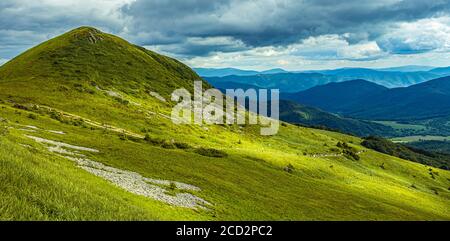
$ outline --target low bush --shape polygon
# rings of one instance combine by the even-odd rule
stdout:
[[[189,145],[190,144],[180,142],[176,142],[173,144],[177,147],[175,148],[182,149],[188,149],[192,147]]]
[[[360,156],[356,153],[354,151],[348,150],[344,150],[343,152],[344,156],[348,158],[348,159],[352,159],[357,161],[360,160]]]
[[[169,149],[174,149],[177,147],[172,143],[168,142],[164,142],[161,146],[162,148]]]
[[[28,118],[35,120],[37,119],[37,115],[30,113],[28,116]]]
[[[292,164],[288,164],[287,166],[283,168],[283,170],[291,174],[293,173],[295,169],[293,165]]]
[[[212,157],[220,158],[225,157],[229,156],[228,155],[226,152],[219,150],[211,148],[198,148],[195,152],[198,154],[205,156]]]

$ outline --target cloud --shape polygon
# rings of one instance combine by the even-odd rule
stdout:
[[[402,54],[421,53],[431,51],[450,51],[450,17],[442,17],[440,18],[425,19],[414,22],[406,22],[397,24],[377,40],[382,49],[391,53]]]
[[[386,56],[386,54],[374,41],[351,44],[347,41],[348,34],[342,35],[323,35],[315,37],[310,37],[304,40],[285,46],[275,46],[257,47],[235,52],[215,52],[210,55],[204,56],[197,56],[193,58],[187,58],[184,60],[194,66],[201,66],[205,67],[222,66],[222,67],[239,65],[248,68],[258,68],[258,66],[267,66],[264,68],[269,68],[275,66],[293,69],[312,63],[322,63],[328,61],[362,61],[375,60]]]
[[[231,37],[188,37],[183,41],[178,43],[157,45],[145,46],[150,49],[159,52],[173,54],[180,56],[203,56],[207,55],[212,52],[235,52],[244,50],[249,49],[242,41],[235,39]]]
[[[130,2],[130,0],[100,0],[96,1],[80,0],[66,0],[62,1],[52,0],[2,0],[0,3],[0,47],[0,57],[4,57],[11,58],[18,54],[19,52],[57,35],[74,28],[84,25],[90,25],[95,26],[104,30],[118,33],[124,31],[126,19],[119,10],[122,5]]]
[[[307,59],[338,60],[360,60],[375,59],[383,56],[384,54],[375,41],[363,41],[358,43],[352,44],[347,40],[348,34],[341,35],[337,35],[325,35],[314,37],[310,37],[297,44],[293,44],[286,47],[289,55],[300,56]]]
[[[129,31],[137,33],[153,33],[154,37],[145,41],[144,45],[160,45],[168,42],[179,43],[190,37],[217,37],[228,36],[242,41],[245,45],[252,47],[289,45],[303,39],[320,35],[352,33],[352,40],[356,42],[373,40],[384,34],[386,30],[384,25],[401,21],[408,22],[449,13],[450,4],[449,0],[427,1],[413,0],[403,1],[393,0],[371,1],[352,0],[348,1],[316,0],[297,1],[293,0],[272,0],[264,1],[230,0],[215,1],[203,0],[175,0],[170,2],[159,0],[137,0],[121,8],[124,14],[132,16],[133,21]]]
[[[415,0],[350,0],[346,1],[328,0],[266,0],[262,1],[246,0],[102,0],[95,1],[84,0],[1,0],[0,5],[0,58],[10,59],[28,48],[71,29],[83,25],[89,25],[121,36],[132,42],[181,59],[193,65],[209,66],[213,64],[222,66],[226,63],[230,66],[264,66],[281,67],[329,65],[379,63],[386,59],[392,60],[404,56],[429,54],[435,58],[441,52],[441,59],[448,61],[444,56],[449,53],[450,13],[450,0],[435,0],[431,1]],[[409,58],[421,62],[420,58]]]

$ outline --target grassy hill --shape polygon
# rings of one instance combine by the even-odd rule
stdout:
[[[280,100],[280,119],[289,123],[303,125],[311,127],[328,129],[337,131],[362,137],[373,135],[384,136],[389,136],[396,132],[392,127],[372,122],[347,118],[323,111],[317,108],[301,105],[292,101]]]
[[[180,87],[192,88],[192,81],[198,78],[188,67],[174,60],[132,45],[123,40],[91,28],[80,28],[33,48],[0,68],[0,220],[450,220],[450,172],[433,168],[434,178],[430,177],[430,167],[373,151],[362,146],[362,139],[333,132],[300,127],[283,123],[277,136],[259,136],[259,126],[215,125],[173,125],[170,114],[173,103],[162,100],[173,90]]]
[[[367,137],[362,143],[362,145],[368,148],[373,149],[377,151],[402,158],[408,160],[432,166],[446,170],[450,170],[450,155],[429,151],[422,150],[411,146],[407,146],[400,144],[391,142],[391,141],[378,137]]]

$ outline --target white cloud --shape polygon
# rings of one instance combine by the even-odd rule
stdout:
[[[384,35],[377,41],[383,49],[392,53],[412,53],[430,51],[450,51],[450,17],[442,17],[438,18],[424,19],[414,22],[405,22],[396,24]]]
[[[277,67],[281,67],[291,69],[299,69],[307,65],[324,65],[330,62],[336,63],[339,62],[364,61],[377,59],[386,55],[374,41],[351,44],[346,40],[345,36],[333,35],[322,35],[324,36],[311,37],[300,42],[283,47],[267,46],[269,47],[259,47],[237,52],[231,52],[227,53],[221,52],[216,52],[209,56],[199,57],[195,57],[191,59],[185,59],[188,63],[194,66],[209,67],[241,66],[246,68],[263,69]]]
[[[383,51],[379,48],[376,42],[372,41],[370,42],[366,41],[354,44],[350,44],[346,39],[347,34],[342,35],[324,35],[316,37],[311,37],[302,41],[301,43],[288,46],[288,52],[293,55],[300,56],[308,59],[337,60],[343,60],[347,59],[352,60],[356,60],[373,59],[381,57],[384,55]]]

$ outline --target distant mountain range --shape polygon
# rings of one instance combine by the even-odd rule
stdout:
[[[388,89],[364,80],[357,80],[338,83],[331,83],[326,85],[314,87],[308,90],[293,94],[283,95],[283,98],[289,99],[299,103],[314,106],[330,112],[340,113],[346,116],[360,119],[383,120],[416,120],[433,118],[450,115],[450,77],[443,77],[423,83],[403,88],[398,88]]]
[[[347,113],[352,111],[354,107],[358,105],[358,103],[354,103],[365,99],[370,96],[389,90],[388,88],[365,80],[353,80],[337,83],[331,83],[324,85],[320,85],[301,92],[291,94],[289,93],[283,94],[282,98],[288,99],[299,103],[316,107],[330,112],[339,113]]]
[[[436,78],[440,77],[440,75],[435,73],[421,71],[419,72],[411,72],[389,71],[383,71],[371,69],[363,68],[345,68],[341,69],[331,70],[317,72],[327,75],[332,75],[337,77],[339,81],[349,80],[356,79],[362,79],[373,82],[386,87],[391,88],[400,87],[404,87],[427,81]]]
[[[450,67],[443,67],[441,68],[436,68],[429,71],[431,73],[444,76],[450,75]]]
[[[205,77],[222,77],[232,75],[241,76],[245,76],[263,74],[269,74],[284,73],[289,72],[280,68],[272,69],[264,71],[243,70],[234,68],[194,68],[194,72],[195,70],[200,76]]]
[[[276,89],[280,89],[281,92],[296,92],[308,89],[312,87],[338,81],[338,77],[330,75],[326,75],[319,73],[279,73],[277,74],[263,74],[243,76],[238,76],[234,75],[221,77],[204,77],[209,83],[216,86],[219,85],[223,86],[228,85],[235,85],[236,83],[246,85],[250,85],[255,86],[259,88]],[[226,84],[228,83],[235,83],[233,84]]]
[[[287,98],[280,100],[279,108],[280,114],[280,120],[295,124],[299,124],[305,126],[337,131],[358,136],[368,136],[372,135],[381,136],[395,136],[395,130],[391,127],[373,122],[341,117],[341,116],[327,112],[317,108],[297,103],[295,101],[285,100]],[[213,87],[215,87],[225,93],[225,89],[260,89],[256,86],[243,84],[232,82],[219,83]],[[388,88],[380,86],[383,90]]]
[[[275,69],[261,72],[235,69],[231,68],[223,69],[195,69],[197,73],[209,82],[213,84],[222,84],[228,82],[240,83],[257,86],[261,88],[277,88],[284,92],[299,92],[316,86],[334,82],[340,82],[357,79],[363,79],[390,88],[405,87],[421,83],[444,76],[450,75],[450,67],[442,68],[435,68],[424,66],[405,66],[399,67],[380,69],[354,68],[345,68],[330,70],[319,70],[296,72],[289,72],[282,69]]]
[[[436,67],[427,66],[413,65],[410,65],[406,66],[400,66],[398,67],[382,68],[376,70],[383,71],[388,71],[405,72],[414,72],[425,71],[429,71],[435,68]]]
[[[429,80],[432,76],[444,76],[450,73],[450,68],[434,68],[423,66],[407,66],[380,70],[346,68],[342,69],[295,73],[262,74],[242,76],[205,77],[211,85],[221,90],[243,88],[241,89],[278,88],[281,92],[281,98],[292,102],[280,102],[280,118],[285,121],[310,126],[325,127],[360,136],[372,135],[391,136],[398,136],[410,134],[436,135],[450,132],[450,93],[449,77],[439,77]],[[425,126],[423,130],[407,129],[391,129],[373,125],[376,120],[405,122],[415,125]],[[387,84],[387,79],[394,80],[389,84],[396,83],[401,86],[406,85],[409,87],[399,87],[388,89]],[[362,76],[366,78],[352,79],[352,76]],[[429,71],[415,71],[429,69]]]

